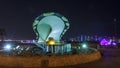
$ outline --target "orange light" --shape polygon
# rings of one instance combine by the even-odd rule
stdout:
[[[53,40],[51,40],[47,43],[50,45],[54,45],[55,43],[55,41]]]
[[[48,45],[55,45],[55,40],[53,38],[49,38],[49,40],[47,42]]]

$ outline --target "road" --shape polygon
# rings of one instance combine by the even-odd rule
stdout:
[[[120,68],[120,48],[105,48],[107,49],[103,48],[105,49],[101,49],[102,54],[102,58],[99,60],[93,62],[82,64],[71,66],[57,67],[58,68]]]

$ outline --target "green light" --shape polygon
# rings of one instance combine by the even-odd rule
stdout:
[[[87,44],[82,44],[82,48],[88,48]]]
[[[78,49],[81,49],[79,46]]]
[[[62,19],[65,21],[69,21],[63,16]]]
[[[49,16],[55,14],[52,12],[48,13],[44,13],[43,16]]]

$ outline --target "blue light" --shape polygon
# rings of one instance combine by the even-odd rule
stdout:
[[[5,50],[10,50],[11,49],[11,45],[10,44],[6,44],[4,47]]]

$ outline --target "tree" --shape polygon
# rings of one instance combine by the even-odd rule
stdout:
[[[4,28],[0,28],[0,36],[2,43],[4,40],[4,36],[6,36],[6,32]]]

